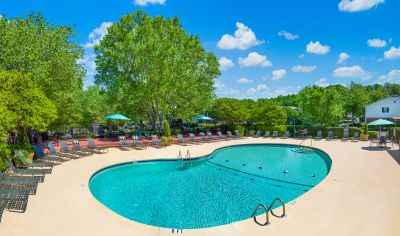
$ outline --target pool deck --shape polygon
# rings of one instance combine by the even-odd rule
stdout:
[[[369,148],[369,142],[314,141],[312,146],[322,150],[329,154],[333,162],[331,172],[319,185],[287,205],[287,217],[280,218],[271,217],[271,225],[263,227],[257,225],[250,219],[218,227],[194,230],[185,230],[181,233],[172,233],[170,229],[148,226],[127,219],[109,210],[92,196],[88,188],[88,182],[92,174],[98,170],[113,164],[131,161],[175,157],[180,149],[184,154],[188,148],[193,157],[209,154],[217,148],[230,145],[252,143],[280,143],[297,144],[301,142],[296,139],[249,138],[240,140],[224,141],[200,145],[182,146],[175,145],[160,149],[150,148],[144,150],[122,151],[113,147],[107,154],[92,156],[70,161],[54,167],[52,175],[46,175],[45,182],[40,184],[36,195],[30,196],[27,210],[24,214],[5,211],[0,224],[0,236],[55,235],[59,236],[116,235],[121,236],[190,235],[230,236],[241,235],[336,235],[400,235],[400,157],[397,144],[392,151],[381,148]],[[399,159],[395,160],[394,155]]]

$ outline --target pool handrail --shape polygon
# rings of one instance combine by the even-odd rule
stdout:
[[[286,216],[286,208],[284,202],[279,198],[275,198],[273,202],[270,204],[268,208],[262,203],[259,204],[253,213],[252,216],[255,223],[261,226],[266,226],[270,224],[269,216],[269,212],[271,212],[272,215],[278,218],[282,218]],[[257,219],[257,213],[260,208],[262,208],[265,210],[266,218],[266,219],[265,223],[260,223]],[[277,215],[273,212],[272,208],[273,208],[276,202],[280,202],[282,206],[282,213],[281,215]]]

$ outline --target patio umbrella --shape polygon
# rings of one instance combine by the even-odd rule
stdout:
[[[130,119],[120,114],[114,114],[110,115],[103,117],[107,119],[124,120],[130,120]]]
[[[203,121],[213,120],[213,119],[207,116],[203,115],[200,115],[194,118],[196,119],[194,120]]]
[[[381,131],[381,126],[384,125],[391,125],[395,123],[384,119],[379,119],[377,120],[376,120],[372,122],[368,123],[368,126],[378,126],[378,125],[380,126],[379,135],[380,137]]]

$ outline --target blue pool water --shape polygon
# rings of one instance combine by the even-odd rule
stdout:
[[[309,149],[303,152],[294,152],[295,146],[287,145],[256,144],[232,146],[219,149],[210,155],[190,162],[183,163],[179,160],[163,161],[151,161],[135,163],[128,163],[104,169],[96,173],[90,181],[90,189],[95,198],[113,211],[129,219],[146,224],[160,227],[186,229],[212,227],[250,218],[253,212],[259,203],[269,204],[274,199],[279,197],[286,203],[302,195],[323,180],[330,170],[331,162],[330,158],[323,152],[315,149]]]

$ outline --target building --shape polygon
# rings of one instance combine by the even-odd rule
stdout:
[[[391,96],[384,99],[380,100],[379,100],[366,106],[365,111],[365,116],[366,120],[368,123],[381,118],[395,121],[400,119],[400,96]]]

